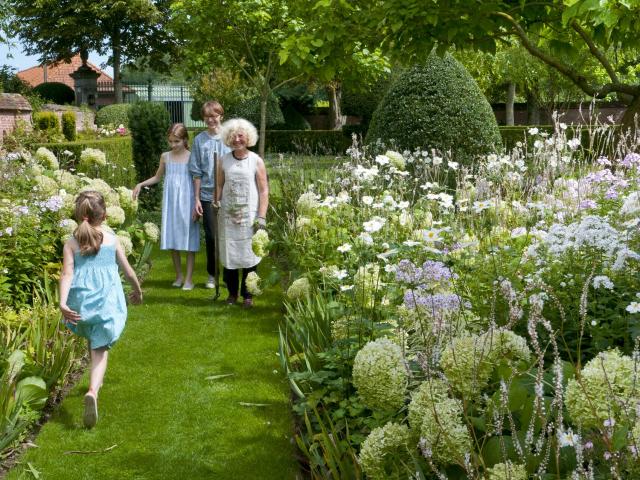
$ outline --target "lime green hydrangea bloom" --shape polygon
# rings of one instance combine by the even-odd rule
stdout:
[[[269,236],[266,230],[260,229],[253,235],[252,240],[252,249],[255,255],[259,257],[264,257],[268,255]]]
[[[300,216],[296,218],[296,222],[295,226],[297,230],[303,230],[308,226],[312,225],[312,220],[308,217],[304,216]]]
[[[159,229],[157,225],[151,222],[147,222],[142,225],[147,239],[155,243],[159,240],[160,233]]]
[[[359,459],[363,470],[367,477],[373,480],[398,479],[408,478],[409,473],[404,465],[410,465],[410,434],[407,426],[389,422],[382,427],[373,429],[364,441],[360,450]]]
[[[55,170],[59,169],[59,164],[58,160],[56,156],[53,152],[48,149],[44,147],[40,147],[36,152],[33,158],[41,165],[45,168],[51,170]]]
[[[89,191],[96,191],[102,194],[106,201],[110,194],[111,194],[112,190],[108,183],[101,179],[96,178],[94,179],[86,179],[85,181],[87,184],[79,190],[80,192]]]
[[[611,350],[606,352],[602,352],[585,364],[580,374],[580,381],[570,378],[566,390],[565,403],[572,420],[586,429],[602,429],[605,421],[612,420],[618,422],[624,419],[621,404],[635,407],[640,400],[633,359],[627,356],[621,355],[618,350]]]
[[[356,355],[353,366],[353,383],[365,405],[374,410],[388,411],[400,409],[404,403],[408,379],[408,375],[401,349],[398,345],[386,338],[380,338],[365,345]]]
[[[261,279],[255,271],[251,271],[247,276],[246,280],[246,284],[247,290],[251,295],[258,296],[262,294],[262,290],[260,288],[260,283]]]
[[[401,154],[395,151],[388,150],[385,154],[390,160],[390,164],[399,170],[404,170],[406,166],[405,160]]]
[[[81,165],[89,167],[96,166],[106,166],[106,157],[105,153],[98,149],[86,148],[81,153],[80,157],[80,161]]]
[[[61,189],[70,192],[74,192],[78,189],[79,183],[78,177],[69,172],[65,170],[55,170],[53,173],[55,179],[59,185]]]
[[[128,232],[124,231],[118,231],[117,233],[117,237],[124,250],[126,255],[130,255],[133,251],[133,245],[132,241]]]
[[[498,329],[484,334],[491,337],[491,350],[492,354],[495,359],[506,359],[520,361],[530,362],[531,358],[531,352],[527,344],[526,339],[509,330],[503,329]]]
[[[115,189],[118,195],[118,205],[124,209],[127,217],[134,217],[138,209],[138,201],[132,199],[132,191],[126,187],[122,186]]]
[[[59,191],[59,187],[57,182],[53,179],[47,176],[43,175],[36,175],[35,178],[36,186],[40,192],[47,196],[56,195]]]
[[[106,221],[109,226],[116,227],[122,225],[125,221],[125,212],[121,207],[117,206],[108,206],[106,210],[106,214],[107,216]]]
[[[499,463],[490,468],[487,469],[485,476],[486,480],[527,480],[529,477],[525,465],[520,464],[516,464],[509,462]]]
[[[291,300],[301,299],[305,297],[309,294],[310,289],[310,285],[309,281],[306,277],[302,277],[295,280],[289,287],[287,291],[287,297]]]
[[[454,338],[452,342],[443,349],[440,361],[440,366],[455,392],[468,399],[472,399],[487,386],[494,367],[489,340],[485,335],[468,335]]]

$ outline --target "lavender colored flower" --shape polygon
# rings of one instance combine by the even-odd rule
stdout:
[[[462,305],[462,300],[458,295],[449,293],[442,293],[422,295],[420,289],[416,290],[409,290],[405,292],[404,299],[404,305],[409,309],[415,309],[419,307],[423,308],[436,315],[444,311],[458,310]]]
[[[582,201],[579,205],[579,209],[592,209],[597,207],[597,203],[593,200],[591,199],[587,199]]]
[[[621,166],[628,167],[626,168],[631,168],[632,166],[640,164],[640,154],[636,153],[628,153],[624,158],[624,159],[619,162]]]

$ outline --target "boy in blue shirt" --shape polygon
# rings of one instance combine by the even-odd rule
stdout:
[[[217,153],[218,159],[230,151],[229,147],[225,146],[218,134],[224,113],[222,105],[216,101],[206,101],[202,107],[202,115],[207,129],[196,136],[192,144],[189,162],[189,171],[193,178],[195,201],[195,212],[198,216],[202,216],[205,235],[208,279],[206,288],[215,288],[215,272],[216,256],[214,231],[215,227],[212,206],[214,200],[213,195],[215,183],[214,160],[214,153]]]

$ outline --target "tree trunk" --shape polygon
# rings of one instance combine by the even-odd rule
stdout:
[[[341,84],[338,82],[334,82],[329,85],[326,88],[329,100],[329,130],[340,130],[344,123],[341,111]]]
[[[268,100],[270,93],[269,85],[267,83],[263,89],[260,101],[260,114],[259,137],[259,156],[264,159],[265,154],[266,134],[267,108],[268,104]]]
[[[540,124],[540,108],[538,100],[536,96],[532,94],[527,95],[527,123],[530,125],[536,125]]]
[[[634,97],[626,109],[621,122],[623,130],[627,131],[628,130],[635,134],[640,123],[640,94],[639,96]]]
[[[123,101],[121,78],[120,70],[121,68],[121,53],[120,32],[117,28],[112,37],[113,66],[113,70],[114,76],[113,80],[114,90],[115,103],[122,103]]]
[[[509,82],[507,86],[507,97],[505,106],[506,122],[506,126],[512,126],[515,124],[514,117],[514,104],[515,100],[516,86],[514,82]]]

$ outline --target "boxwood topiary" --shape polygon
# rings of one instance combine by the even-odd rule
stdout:
[[[65,111],[62,115],[62,132],[66,140],[70,141],[74,141],[76,138],[76,117],[74,111]]]
[[[139,102],[131,105],[128,113],[129,127],[132,138],[132,154],[137,176],[137,181],[140,182],[154,175],[159,164],[160,155],[168,149],[167,140],[167,132],[171,123],[169,114],[163,104],[149,102]],[[143,205],[150,210],[158,207],[161,195],[161,189],[157,186],[151,188],[147,193],[143,192],[140,198]]]
[[[380,139],[387,145],[394,143],[398,149],[436,149],[442,152],[451,151],[454,160],[468,164],[478,155],[487,153],[501,147],[501,137],[495,117],[489,104],[474,80],[462,65],[449,54],[440,57],[433,53],[423,65],[418,65],[408,70],[392,84],[374,113],[365,141],[370,144]]]
[[[33,92],[38,94],[45,100],[60,105],[75,103],[75,94],[73,89],[64,83],[56,82],[46,82],[40,84],[33,88]]]
[[[100,127],[110,125],[117,127],[122,124],[126,128],[128,128],[128,114],[131,104],[115,104],[111,105],[108,105],[100,109],[96,114],[95,119],[96,125]]]

